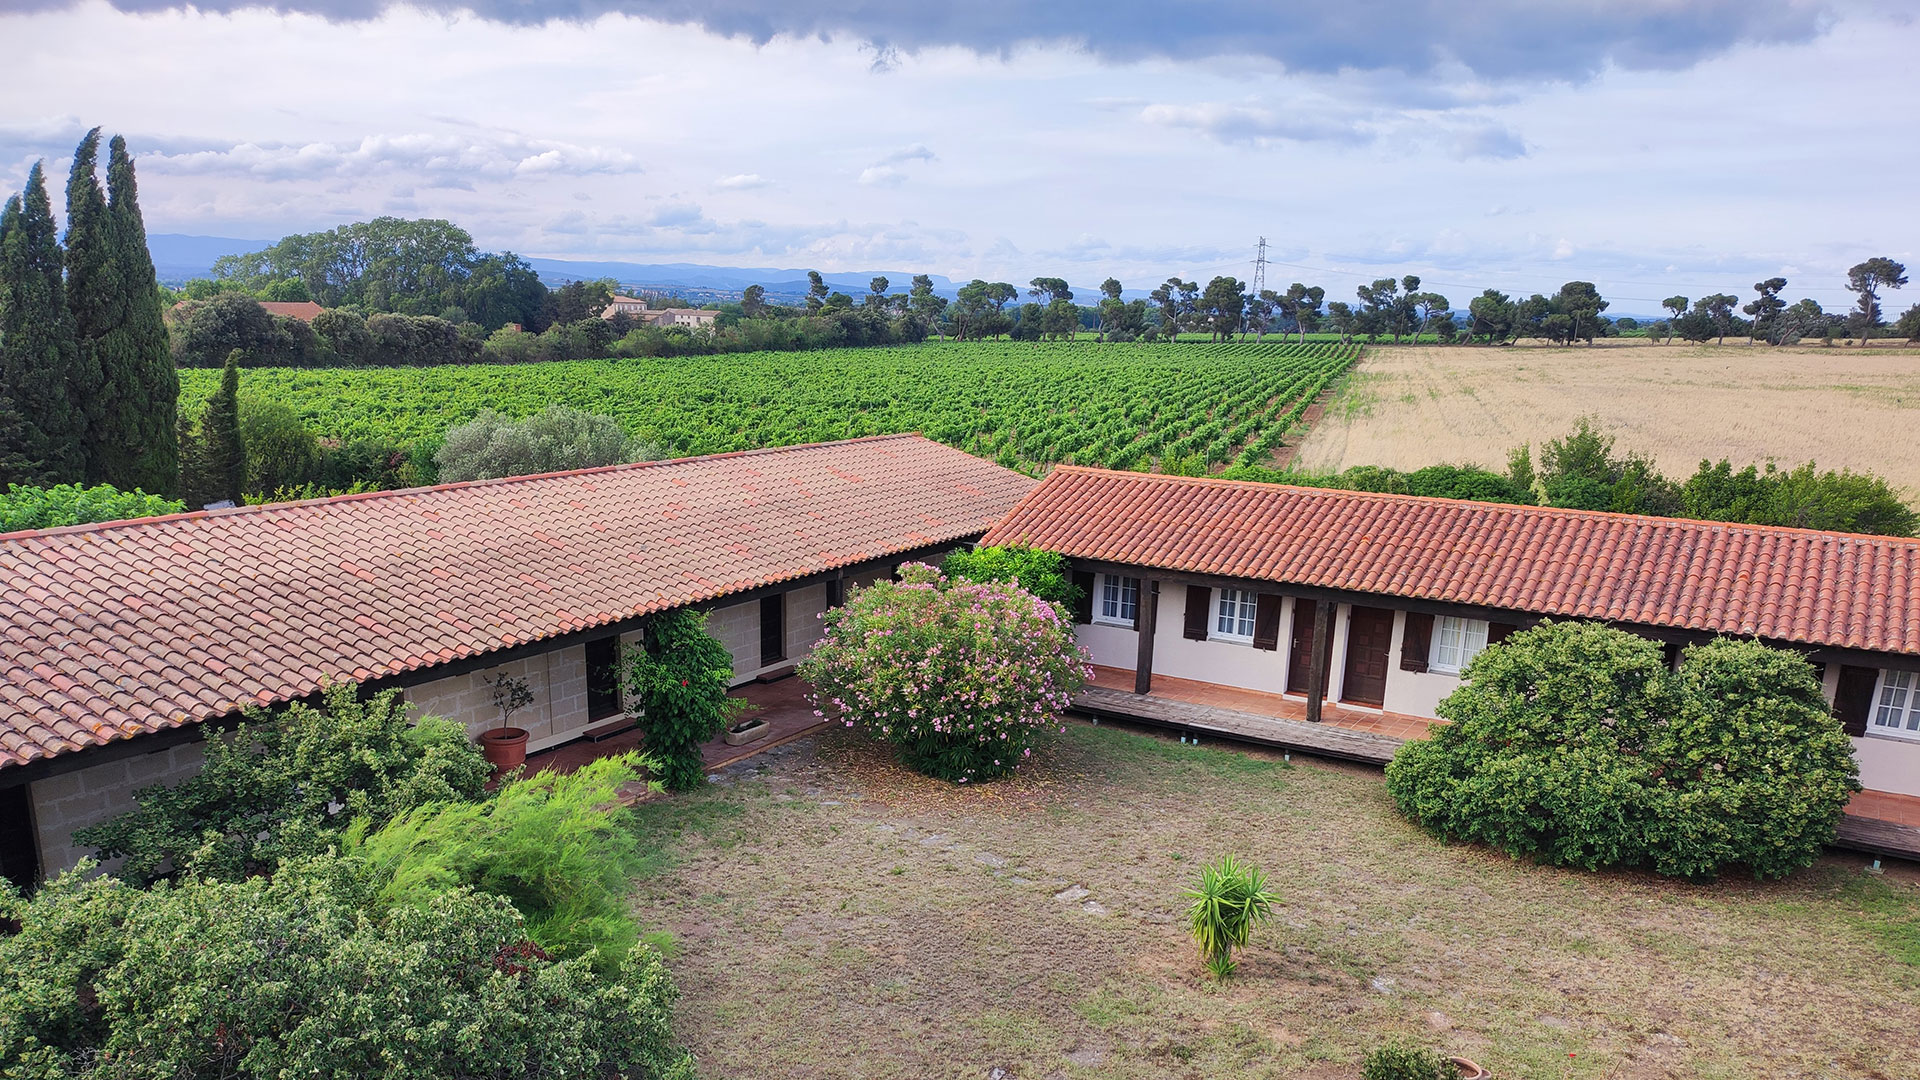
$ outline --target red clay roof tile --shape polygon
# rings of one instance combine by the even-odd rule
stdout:
[[[0,536],[0,768],[218,714],[238,700],[278,701],[313,693],[324,678],[391,676],[449,657],[491,651],[912,550],[981,533],[1036,485],[1032,479],[917,436],[901,435],[168,517]],[[773,479],[750,494],[745,476]]]
[[[1060,466],[985,537],[983,543],[1024,544],[1074,557],[1170,570],[1563,616],[1576,616],[1892,653],[1920,654],[1920,540],[1112,471]]]

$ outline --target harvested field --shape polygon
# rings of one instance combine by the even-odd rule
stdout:
[[[1653,455],[1665,473],[1681,480],[1704,459],[1729,458],[1736,466],[1773,459],[1787,467],[1813,459],[1823,466],[1881,473],[1911,501],[1920,500],[1920,442],[1909,435],[1920,422],[1920,350],[1878,342],[1870,349],[1805,347],[1659,345],[1629,339],[1565,348],[1529,344],[1506,347],[1372,347],[1298,451],[1298,464],[1317,471],[1373,464],[1409,469],[1442,462],[1504,467],[1508,448],[1561,436],[1583,415],[1595,416],[1621,447]]]
[[[1355,1078],[1364,1052],[1396,1034],[1478,1059],[1501,1077],[1920,1077],[1911,1038],[1920,1027],[1920,876],[1907,866],[1869,877],[1860,858],[1835,856],[1785,883],[1690,885],[1634,874],[1591,874],[1527,866],[1477,848],[1439,844],[1394,814],[1376,769],[1279,760],[1263,751],[1191,746],[1128,730],[1075,724],[1030,771],[1007,783],[960,789],[902,772],[883,750],[839,729],[728,770],[706,791],[643,806],[641,826],[659,853],[634,900],[644,924],[672,933],[680,1032],[699,1056],[702,1077],[1045,1078]],[[1240,978],[1221,988],[1205,980],[1181,921],[1184,889],[1204,862],[1231,851],[1267,869],[1286,902],[1245,953]]]

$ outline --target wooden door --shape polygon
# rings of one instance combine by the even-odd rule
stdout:
[[[1384,702],[1393,619],[1392,610],[1357,606],[1351,609],[1344,671],[1342,701],[1378,707]]]
[[[1310,675],[1315,602],[1297,596],[1294,600],[1286,686],[1287,692],[1306,694]],[[1320,694],[1324,698],[1330,677],[1331,663],[1327,662],[1323,664]],[[1330,625],[1323,646],[1323,655],[1330,661],[1333,635]]]

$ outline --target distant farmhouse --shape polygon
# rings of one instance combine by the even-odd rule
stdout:
[[[696,328],[713,326],[716,317],[720,314],[719,310],[680,308],[651,309],[646,299],[616,295],[599,316],[603,319],[610,320],[620,315],[630,316],[650,326]]]
[[[318,303],[311,301],[292,302],[262,301],[258,305],[271,315],[288,317],[311,324],[317,316],[327,310]],[[168,319],[178,319],[195,301],[183,300],[174,304],[167,314]]]

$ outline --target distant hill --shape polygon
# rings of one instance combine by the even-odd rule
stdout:
[[[631,290],[675,293],[694,301],[716,302],[736,299],[748,285],[762,285],[770,302],[797,302],[806,296],[808,288],[807,269],[747,268],[683,263],[651,264],[630,262],[527,258],[527,262],[551,288],[576,280],[611,278]],[[271,246],[272,241],[176,234],[150,234],[149,243],[160,282],[176,286],[189,279],[208,276],[215,260],[224,255],[252,252]],[[887,276],[892,294],[907,292],[915,272],[908,269],[822,273],[830,289],[858,297],[867,294],[872,277]],[[960,285],[941,275],[930,275],[936,294],[953,299]],[[1073,285],[1078,303],[1090,304],[1099,298],[1097,285]],[[1127,290],[1126,298],[1145,297],[1144,290]]]
[[[253,252],[271,246],[272,241],[162,233],[148,235],[148,244],[160,283],[176,286],[189,279],[208,275],[215,260],[226,255]]]

